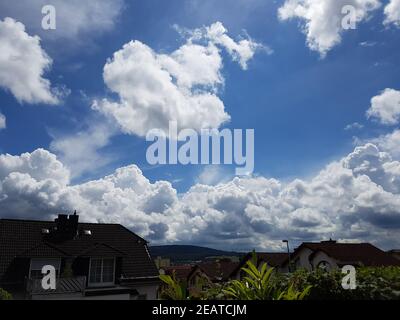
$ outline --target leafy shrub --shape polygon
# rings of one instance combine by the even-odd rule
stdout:
[[[311,285],[306,285],[304,290],[299,291],[296,283],[288,283],[286,287],[278,286],[276,274],[273,268],[268,268],[265,263],[259,271],[252,261],[248,261],[246,265],[242,270],[248,275],[241,281],[236,280],[232,281],[227,284],[214,284],[210,282],[206,283],[198,283],[196,287],[188,289],[186,283],[179,283],[174,276],[160,275],[160,279],[164,282],[164,286],[161,292],[161,298],[168,300],[226,300],[230,299],[235,300],[302,300],[310,293]]]
[[[256,267],[254,261],[249,261],[242,270],[246,275],[242,281],[235,280],[225,284],[212,284],[189,290],[186,285],[179,284],[176,280],[166,276],[160,276],[166,285],[161,298],[176,300],[198,299],[203,300],[224,300],[228,299],[239,300],[300,300],[304,299],[311,300],[400,300],[400,267],[366,267],[358,268],[356,276],[357,288],[353,290],[346,290],[342,288],[342,280],[344,276],[339,268],[328,272],[321,270],[311,271],[299,270],[291,274],[278,273],[264,265],[259,271]]]
[[[356,281],[358,287],[354,290],[347,290],[343,289],[341,283],[344,276],[339,269],[328,272],[320,270],[310,272],[305,270],[300,270],[291,275],[280,275],[280,282],[282,286],[286,286],[288,282],[296,283],[301,286],[307,285],[311,285],[313,289],[307,299],[312,300],[400,300],[400,267],[385,267],[377,268],[367,267],[357,268]]]
[[[178,282],[175,277],[176,276],[172,277],[168,275],[161,275],[159,276],[161,280],[165,284],[161,292],[161,299],[168,300],[177,300],[175,301],[184,300],[189,300],[188,291],[185,285]]]
[[[248,261],[242,271],[248,275],[242,280],[234,280],[228,285],[227,289],[223,290],[227,297],[236,300],[303,300],[309,293],[311,289],[310,285],[305,286],[305,289],[301,291],[297,290],[297,286],[294,282],[290,283],[288,282],[284,288],[282,285],[279,286],[276,280],[276,274],[273,268],[268,268],[266,263],[258,270],[253,261]]]
[[[0,300],[12,300],[12,295],[6,291],[1,288],[0,289]]]

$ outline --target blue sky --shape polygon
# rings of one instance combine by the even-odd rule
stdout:
[[[16,156],[42,148],[58,158],[70,173],[68,186],[77,186],[112,175],[116,169],[136,164],[153,185],[163,180],[171,183],[179,198],[187,196],[187,191],[201,181],[203,171],[210,169],[200,166],[165,166],[153,167],[147,164],[145,156],[148,144],[142,136],[123,132],[113,118],[91,108],[93,101],[106,98],[117,102],[118,94],[110,90],[103,78],[103,69],[109,58],[131,40],[137,40],[158,53],[170,54],[186,43],[187,39],[178,33],[174,25],[190,30],[209,26],[218,21],[228,30],[227,34],[236,41],[248,39],[271,49],[272,54],[264,50],[257,50],[244,71],[225,49],[220,51],[224,66],[220,71],[225,83],[219,87],[218,95],[232,121],[221,126],[234,129],[256,129],[254,178],[273,179],[290,184],[297,179],[311,181],[328,165],[339,161],[353,152],[356,147],[396,132],[398,123],[384,124],[379,117],[368,119],[365,114],[371,107],[371,99],[387,88],[400,90],[400,30],[396,21],[384,24],[387,1],[382,1],[380,7],[365,13],[355,30],[340,31],[340,41],[330,46],[325,57],[307,43],[307,20],[298,16],[288,20],[279,19],[278,11],[285,5],[285,1],[223,1],[206,0],[162,1],[158,0],[121,2],[109,20],[113,23],[104,30],[96,25],[101,23],[102,16],[95,21],[93,27],[85,25],[85,18],[76,32],[68,32],[68,27],[62,16],[84,8],[60,8],[61,23],[54,32],[40,29],[40,16],[41,1],[16,6],[10,2],[0,6],[0,20],[9,17],[25,25],[28,36],[40,35],[40,46],[54,62],[41,76],[50,81],[52,88],[63,88],[64,94],[59,104],[20,102],[12,91],[3,84],[0,90],[0,113],[6,117],[6,127],[0,131],[0,153]],[[96,129],[116,131],[102,145],[94,149],[95,158],[76,156],[72,162],[66,161],[64,151],[53,147],[56,141],[86,133]],[[169,236],[160,223],[152,221],[153,229],[144,217],[139,228],[128,218],[121,218],[122,222],[131,224],[133,229],[160,242],[188,242],[205,244],[204,238],[177,237],[173,231]],[[276,235],[259,240],[246,236],[242,242],[240,232],[233,237],[230,230],[217,230],[214,242],[205,243],[212,246],[237,248],[252,246],[277,248],[271,243]],[[336,231],[315,232],[303,229],[288,232],[296,240],[335,235],[344,239],[364,239],[362,233],[353,236]],[[222,167],[209,171],[212,176],[210,187],[233,180],[234,167]],[[378,235],[366,234],[364,238],[390,247],[395,244],[380,224]],[[63,203],[49,208],[45,216],[70,206]],[[98,211],[94,210],[87,218],[100,220]],[[74,171],[75,165],[80,167],[79,160],[84,168],[77,175]],[[216,235],[230,234],[225,243]],[[297,1],[299,5],[312,5],[312,1]],[[398,213],[394,213],[396,225],[400,226]],[[18,217],[25,216],[24,210],[18,210]],[[227,218],[234,227],[237,219]],[[360,125],[346,130],[347,126],[355,123]],[[296,209],[310,209],[306,204]],[[390,194],[398,197],[397,189]],[[166,232],[156,235],[160,228]],[[323,35],[316,35],[317,43]],[[393,153],[391,163],[397,160]],[[334,16],[327,11],[327,17]],[[317,225],[310,223],[309,228]]]

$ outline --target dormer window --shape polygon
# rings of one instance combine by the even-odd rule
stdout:
[[[61,261],[60,259],[31,259],[30,265],[29,278],[32,279],[41,279],[43,278],[42,269],[44,266],[48,266],[49,265],[54,267],[56,271],[57,277],[60,275],[60,271]]]
[[[90,261],[89,282],[89,286],[98,287],[113,286],[115,282],[115,258],[92,258]]]

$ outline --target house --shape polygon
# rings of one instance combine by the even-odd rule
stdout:
[[[270,267],[274,268],[277,272],[288,272],[288,268],[285,264],[288,259],[288,253],[278,253],[260,252],[256,252],[257,260],[257,267],[259,268],[266,263]],[[253,257],[253,253],[248,253],[241,261],[231,273],[229,277],[232,279],[239,280],[244,276],[243,272],[241,269],[246,266],[247,261],[251,260]]]
[[[188,281],[189,285],[193,287],[197,285],[200,279],[206,279],[212,283],[223,283],[229,281],[231,273],[236,269],[239,263],[233,262],[229,259],[220,259],[222,260],[217,260],[198,264],[194,267],[188,277]]]
[[[400,261],[391,256],[391,255],[368,243],[339,243],[332,240],[317,243],[313,243],[309,242],[303,243],[291,254],[291,264],[295,270],[296,269],[316,270],[318,268],[329,270],[342,267],[346,265],[378,267],[383,266],[400,266]],[[284,264],[286,268],[288,265],[288,259]]]
[[[175,276],[175,279],[184,284],[190,289],[206,286],[211,283],[223,283],[229,280],[230,275],[233,271],[238,266],[238,262],[233,262],[228,259],[222,259],[213,261],[201,263],[194,265],[190,265],[174,266],[165,268],[161,270],[161,273],[172,276]]]
[[[162,269],[167,268],[171,266],[171,260],[168,258],[167,258],[158,257],[154,259],[155,264],[158,269]]]
[[[189,286],[188,285],[188,277],[191,272],[193,268],[193,266],[191,265],[182,265],[178,266],[171,266],[161,267],[159,271],[160,275],[167,275],[173,278],[180,284],[185,287]],[[160,287],[158,293],[158,297],[162,297],[161,292],[167,287],[163,282]]]
[[[389,253],[389,254],[395,258],[399,260],[400,260],[400,250],[391,250],[387,252]]]
[[[15,299],[126,299],[156,299],[157,292],[159,285],[159,273],[149,254],[146,241],[121,225],[115,224],[105,224],[79,223],[79,215],[60,215],[53,222],[0,219],[0,286],[13,294]],[[57,277],[55,290],[43,290],[42,285],[42,268],[49,265],[54,267]]]
[[[187,283],[189,274],[191,273],[193,269],[193,265],[182,265],[178,266],[172,266],[164,267],[160,269],[160,274],[168,275],[175,278],[178,281],[186,285]]]

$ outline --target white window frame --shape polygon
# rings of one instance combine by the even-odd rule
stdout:
[[[90,258],[89,266],[88,281],[88,286],[91,287],[101,287],[114,286],[115,284],[116,261],[116,258],[104,257],[101,257],[97,258]],[[91,282],[90,280],[91,276],[92,260],[100,260],[102,261],[101,266],[101,278],[103,278],[103,268],[104,260],[110,260],[113,259],[113,281],[111,282]]]
[[[45,264],[42,266],[46,265],[50,265],[54,267],[56,271],[57,279],[60,277],[61,269],[61,259],[59,258],[31,258],[30,261],[29,272],[28,277],[29,275],[29,279],[32,279],[32,274],[31,276],[32,271],[42,271],[38,269],[32,269],[32,262],[35,261],[44,261],[48,260],[50,262],[51,260],[51,263]],[[54,262],[58,262],[56,266]],[[58,269],[57,267],[58,265]]]

